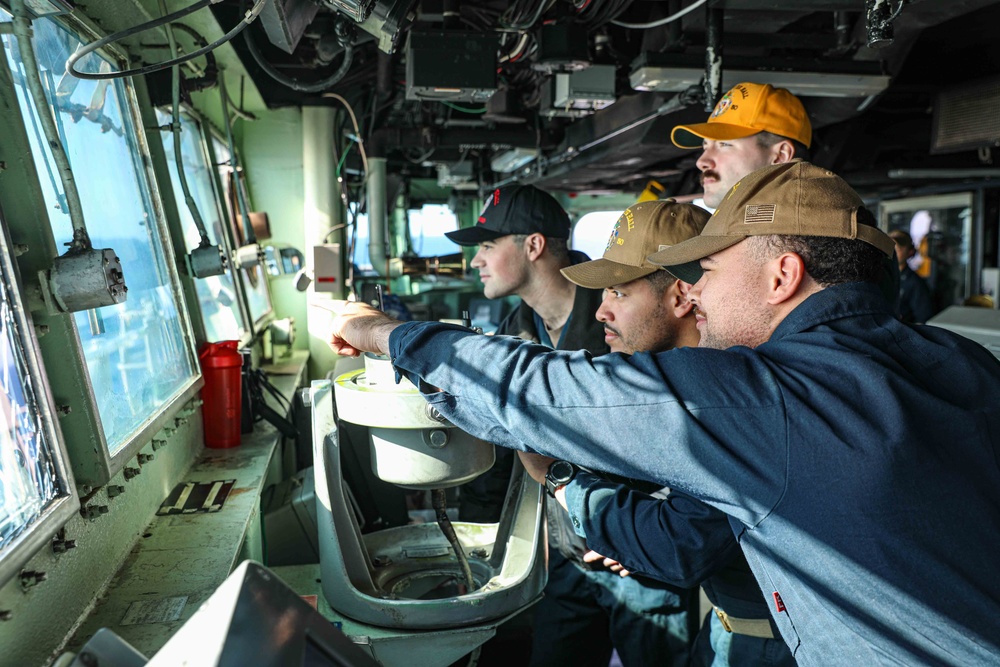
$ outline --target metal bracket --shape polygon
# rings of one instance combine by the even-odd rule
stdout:
[[[54,259],[51,269],[39,272],[43,298],[51,314],[75,312],[123,303],[128,295],[120,260],[112,248],[98,249],[91,248],[83,250],[74,249]]]

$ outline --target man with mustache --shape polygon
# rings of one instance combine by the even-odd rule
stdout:
[[[795,158],[806,158],[812,139],[811,123],[801,101],[787,90],[764,84],[745,82],[736,85],[722,96],[706,123],[676,126],[671,133],[671,140],[678,147],[691,149],[702,148],[702,153],[696,163],[701,173],[700,179],[704,190],[704,203],[708,208],[716,209],[732,185],[751,172],[765,166],[785,163]]]
[[[676,126],[671,133],[671,140],[677,147],[702,150],[695,166],[701,171],[700,180],[703,190],[703,201],[706,208],[715,209],[732,186],[751,172],[769,166],[787,163],[794,159],[808,160],[812,139],[812,126],[802,102],[787,90],[766,84],[743,82],[734,86],[721,97],[707,121],[703,123]],[[887,259],[880,284],[884,299],[900,308],[900,275],[895,262]]]

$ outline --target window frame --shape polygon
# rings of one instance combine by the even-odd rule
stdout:
[[[4,281],[11,303],[12,314],[18,327],[18,334],[29,376],[33,380],[38,411],[38,427],[50,446],[51,461],[61,485],[61,493],[49,503],[27,529],[4,547],[0,565],[0,587],[16,575],[27,562],[50,542],[53,536],[79,511],[80,501],[64,438],[54,411],[55,404],[38,344],[34,323],[26,307],[22,282],[11,252],[14,246],[9,237],[7,221],[0,207],[0,280]]]
[[[220,169],[224,164],[216,154],[214,140],[218,141],[229,150],[228,143],[224,132],[205,119],[203,129],[207,136],[206,144],[212,164],[216,166],[215,173],[216,185],[220,203],[222,204],[224,218],[227,223],[226,232],[232,249],[238,247],[236,233],[236,210],[231,210],[225,194],[226,190],[222,180]],[[268,280],[266,266],[262,266],[262,276],[268,296],[269,307],[259,318],[254,319],[249,300],[248,287],[246,283],[249,279],[245,277],[245,269],[241,269],[241,277],[239,281],[241,298],[246,316],[246,321],[251,323],[251,340],[255,339],[264,333],[275,318],[273,297]],[[227,168],[233,169],[231,157]],[[248,206],[250,205],[249,198],[249,192],[247,192]],[[243,187],[247,186],[244,178]],[[233,147],[238,156],[238,150]]]
[[[65,432],[70,434],[64,441],[72,474],[82,491],[108,483],[158,432],[174,425],[173,421],[204,384],[197,355],[195,335],[176,264],[173,240],[168,230],[160,187],[153,169],[153,161],[142,115],[142,108],[153,109],[148,99],[140,103],[135,82],[127,76],[121,80],[123,94],[121,98],[122,116],[138,154],[132,155],[144,204],[149,206],[153,226],[159,235],[170,289],[176,304],[184,347],[194,374],[179,386],[175,394],[132,431],[116,452],[110,451],[78,329],[73,314],[49,314],[53,332],[39,342],[43,358],[58,359],[60,372],[46,376],[53,392],[66,405],[59,418]],[[0,121],[12,130],[4,140],[21,144],[31,155],[34,173],[27,176],[39,189],[38,181],[43,175],[39,169],[40,163],[30,149],[23,118],[16,103],[8,117],[0,117]],[[86,44],[105,36],[72,15],[45,17]],[[46,213],[42,246],[52,254],[35,264],[49,269],[52,258],[65,250],[56,246],[51,220]],[[130,65],[127,55],[119,46],[111,44],[97,50],[95,54],[105,58],[122,71]],[[40,199],[33,204],[45,210],[45,201]],[[10,98],[17,101],[11,78]]]

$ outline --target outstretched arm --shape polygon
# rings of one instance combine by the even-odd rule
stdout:
[[[393,368],[418,386],[429,385],[441,389],[424,397],[457,428],[489,442],[512,449],[533,451],[626,478],[651,481],[712,500],[714,506],[745,523],[754,524],[769,513],[785,489],[788,448],[784,402],[765,360],[747,350],[733,351],[682,348],[659,354],[591,356],[585,352],[556,351],[506,336],[481,336],[459,326],[425,322],[406,322],[393,329],[389,339]],[[735,443],[730,440],[733,431],[746,435]],[[750,435],[767,434],[765,440]]]
[[[366,304],[360,303],[350,303],[343,310],[338,317],[334,319],[329,344],[336,353],[346,356],[356,357],[365,352],[370,352],[385,355],[389,350],[389,335],[401,322]]]

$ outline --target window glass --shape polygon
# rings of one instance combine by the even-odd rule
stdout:
[[[273,245],[264,246],[266,268],[269,275],[275,276],[286,275],[293,275],[305,268],[304,256],[298,249],[291,247],[277,247]]]
[[[181,152],[187,183],[207,231],[210,243],[221,246],[228,255],[220,208],[213,185],[214,176],[209,166],[202,142],[200,126],[195,119],[181,113]],[[242,320],[230,264],[223,275],[194,279],[195,286],[204,322],[207,341],[239,340],[246,331]],[[184,199],[183,191],[178,177],[172,131],[162,131],[162,138],[172,182],[175,200],[184,231],[185,249],[189,253],[200,245],[201,238],[193,217]],[[171,123],[171,113],[157,109],[158,120],[163,126]]]
[[[369,232],[368,217],[366,213],[357,213],[357,206],[355,203],[352,207],[352,215],[355,222],[354,233],[354,244],[352,250],[352,260],[357,270],[364,272],[373,270],[373,266],[370,258],[369,247]]]
[[[74,314],[106,442],[115,453],[141,425],[180,392],[195,373],[192,357],[184,339],[185,327],[177,292],[172,286],[165,252],[142,166],[142,153],[129,112],[129,93],[123,80],[101,81],[82,80],[65,74],[65,62],[82,42],[52,20],[34,20],[34,47],[50,107],[41,111],[53,114],[79,189],[85,219],[94,248],[113,248],[120,259],[129,292],[125,303]],[[14,79],[57,246],[61,247],[72,240],[72,228],[54,161],[41,133],[37,112],[24,83],[24,71],[14,36],[4,36],[4,48]],[[89,72],[112,71],[117,67],[103,58],[88,55],[77,67]]]
[[[461,247],[446,237],[444,233],[458,230],[458,222],[457,218],[448,205],[440,204],[425,204],[419,209],[412,209],[407,212],[412,250],[419,257],[432,257],[460,252]]]
[[[412,243],[410,250],[418,257],[433,257],[461,252],[461,247],[443,235],[459,228],[458,220],[453,211],[446,204],[425,204],[419,209],[411,209],[407,211],[410,239]],[[356,218],[356,228],[352,259],[357,270],[364,272],[373,270],[369,249],[369,228],[367,213],[357,213]],[[352,217],[358,206],[352,205]]]
[[[284,264],[277,248],[272,245],[269,245],[264,248],[267,268],[269,274],[275,276],[281,275],[284,271]]]
[[[571,248],[584,253],[592,259],[600,258],[607,247],[610,235],[615,223],[622,213],[619,209],[614,211],[595,211],[582,216],[573,228],[571,239]]]
[[[247,269],[240,270],[241,278],[246,292],[252,318],[256,323],[271,310],[270,296],[268,290],[265,267],[261,265]],[[238,212],[234,182],[234,172],[231,166],[231,153],[225,143],[213,137],[213,146],[218,165],[220,176],[225,192],[225,198],[230,218],[233,223],[234,237],[239,244],[245,236],[241,228],[236,224]],[[245,180],[241,180],[241,187],[247,197]]]
[[[0,285],[0,383],[0,551],[40,516],[48,505],[60,495],[61,482],[57,479],[50,449],[56,445],[50,442],[39,424],[38,407],[34,381],[29,374],[18,324],[14,316],[14,308],[5,279]]]
[[[915,254],[907,260],[908,267],[929,287],[934,314],[951,305],[961,304],[972,288],[969,278],[971,254],[969,244],[972,235],[972,197],[970,193],[956,194],[888,201],[881,204],[885,231],[904,230],[912,237]]]

